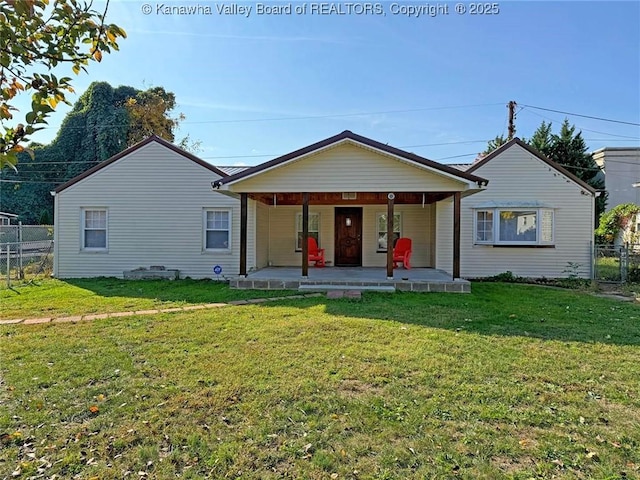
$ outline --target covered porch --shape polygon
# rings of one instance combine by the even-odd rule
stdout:
[[[297,267],[297,281],[312,281],[313,276],[329,275],[320,271],[324,265],[334,267],[331,282],[337,276],[348,276],[350,281],[357,281],[357,268],[376,268],[384,277],[366,281],[402,282],[412,272],[394,268],[394,247],[399,238],[412,241],[412,266],[429,271],[438,268],[454,281],[460,277],[461,199],[485,188],[487,180],[346,131],[335,136],[213,183],[214,189],[240,199],[239,272],[238,286],[249,285],[249,278],[267,267]],[[310,266],[309,249],[316,245],[324,251],[324,262]],[[338,274],[338,266],[347,270]],[[241,283],[244,276],[248,283]]]

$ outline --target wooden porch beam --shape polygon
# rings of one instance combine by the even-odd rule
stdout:
[[[394,213],[394,207],[395,193],[388,193],[387,198],[387,256],[386,261],[387,275],[387,279],[393,279],[393,235]]]
[[[453,279],[460,278],[460,237],[461,215],[461,192],[455,192],[453,198],[454,208],[453,217],[454,215],[453,222]]]
[[[240,263],[240,275],[247,277],[247,235],[248,201],[248,197],[247,193],[241,193],[240,196]]]
[[[302,196],[302,225],[303,229],[302,248],[302,277],[307,279],[308,275],[308,245],[309,223],[309,193],[305,192]]]

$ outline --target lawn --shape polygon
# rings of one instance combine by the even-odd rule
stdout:
[[[60,317],[73,315],[147,310],[234,300],[287,295],[293,292],[233,290],[225,283],[206,280],[181,280],[177,282],[159,281],[126,281],[113,278],[96,278],[98,279],[52,280],[45,280],[32,284],[19,285],[9,290],[5,285],[0,287],[0,319],[47,317]]]
[[[472,294],[365,293],[361,301],[314,298],[168,314],[108,319],[74,324],[0,325],[0,477],[102,479],[234,478],[383,479],[426,478],[494,479],[498,478],[615,479],[640,478],[640,307],[594,297],[587,294],[533,286],[474,283]],[[158,301],[176,301],[181,283],[165,283]],[[95,294],[94,302],[105,302],[103,287],[86,280],[82,288]],[[204,301],[222,301],[237,293],[219,287],[218,296]],[[138,303],[140,296],[127,297],[126,289],[114,296]]]

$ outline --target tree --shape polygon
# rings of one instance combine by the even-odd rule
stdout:
[[[507,142],[506,138],[502,135],[500,135],[489,141],[487,147],[480,155],[481,156],[485,156],[501,146]]]
[[[552,123],[546,123],[544,120],[530,139],[524,141],[540,152],[548,156],[551,147],[552,141]]]
[[[144,139],[153,133],[161,137],[170,142],[174,141],[174,131],[182,120],[184,120],[184,115],[180,114],[174,119],[167,114],[174,109],[176,104],[175,95],[171,92],[167,92],[161,87],[154,87],[145,91],[139,92],[134,96],[129,97],[124,103],[129,115],[129,129],[127,139],[128,146],[133,145]]]
[[[58,78],[51,70],[68,63],[75,75],[86,68],[90,61],[101,61],[103,53],[110,53],[112,49],[118,50],[118,38],[126,38],[126,32],[116,25],[104,23],[109,0],[103,12],[93,10],[91,3],[81,3],[76,0],[54,0],[50,6],[50,0],[6,0],[0,3],[0,116],[0,169],[6,165],[16,166],[19,152],[27,151],[32,154],[24,145],[28,142],[29,136],[41,128],[60,102],[68,103],[64,94],[74,92],[70,77]],[[22,122],[13,118],[18,110],[14,105],[14,99],[21,94],[31,94],[31,109],[25,114]]]
[[[20,166],[19,171],[5,169],[1,172],[0,192],[3,208],[19,215],[22,223],[37,223],[44,211],[53,216],[53,199],[49,193],[55,187],[118,153],[151,134],[156,134],[170,141],[174,139],[174,132],[183,116],[171,117],[171,111],[175,105],[174,94],[161,87],[156,87],[143,91],[127,86],[113,87],[105,82],[94,82],[80,97],[71,111],[66,116],[55,139],[48,145],[29,145],[36,154],[36,158],[32,159],[24,152],[19,155]],[[197,142],[192,142],[187,135],[181,142],[186,148],[197,149]],[[144,105],[144,109],[130,107]]]
[[[581,131],[576,133],[576,127],[572,125],[565,119],[558,134],[552,133],[552,123],[547,123],[543,121],[530,139],[524,139],[525,142],[597,190],[602,192],[596,199],[596,218],[599,218],[605,209],[607,196],[604,187],[601,171],[589,153]],[[500,146],[496,143],[503,137],[498,137],[490,141],[485,154]]]

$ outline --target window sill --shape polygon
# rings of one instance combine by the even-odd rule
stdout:
[[[382,253],[386,254],[387,252],[387,250],[376,250],[376,253]]]
[[[104,254],[109,253],[108,249],[89,249],[83,248],[85,249],[81,249],[80,252],[82,254]]]
[[[202,254],[210,254],[227,255],[231,255],[232,251],[228,249],[207,249],[202,251]]]

